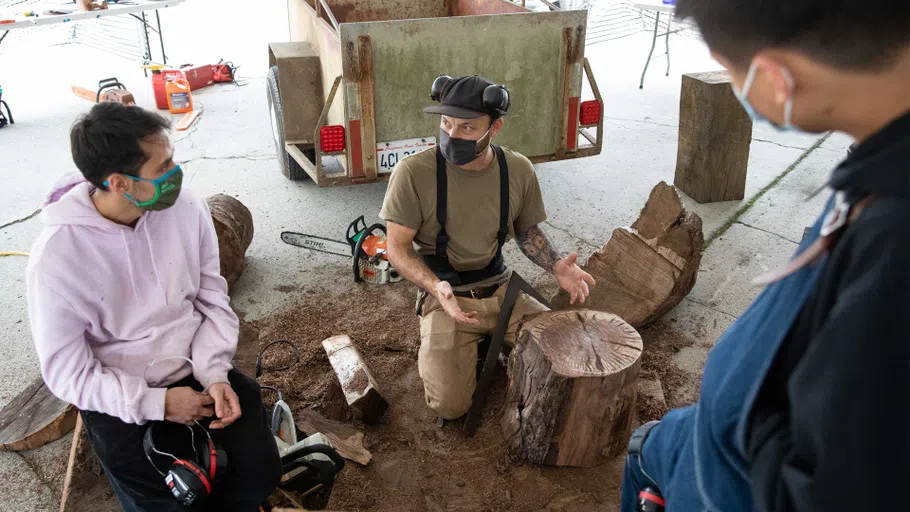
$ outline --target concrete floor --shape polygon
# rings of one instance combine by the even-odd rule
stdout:
[[[239,64],[247,86],[224,85],[198,91],[193,99],[204,106],[204,115],[189,132],[175,134],[177,160],[183,162],[188,185],[201,194],[228,193],[243,201],[254,215],[256,234],[247,254],[248,266],[236,288],[232,305],[250,321],[313,298],[307,292],[346,293],[352,286],[334,278],[349,265],[344,259],[287,246],[278,239],[282,229],[339,237],[350,220],[360,214],[376,220],[386,185],[380,184],[320,190],[310,182],[289,182],[279,173],[270,131],[265,97],[266,43],[287,38],[281,1],[262,2],[260,19],[248,21],[242,36],[202,41],[191,29],[193,18],[204,14],[216,27],[239,23],[232,3],[212,11],[192,1],[163,15],[173,61],[214,61],[227,56]],[[662,180],[672,183],[676,158],[680,73],[719,69],[698,40],[676,37],[671,40],[673,59],[670,77],[664,76],[665,60],[654,60],[643,91],[637,87],[651,35],[644,32],[626,39],[589,46],[586,51],[606,103],[606,142],[599,157],[540,165],[536,168],[550,216],[545,227],[561,248],[577,250],[583,260],[608,239],[613,229],[633,222],[654,184]],[[766,126],[755,126],[745,199],[755,196],[780,175],[788,173],[708,247],[694,291],[669,316],[676,320],[676,329],[697,342],[679,354],[676,363],[696,379],[710,346],[760,291],[747,283],[754,275],[786,260],[795,248],[804,227],[810,225],[828,194],[803,202],[844,155],[849,139],[840,135],[829,136],[781,134]],[[0,132],[0,164],[6,184],[0,191],[0,251],[28,250],[42,226],[36,212],[50,185],[63,173],[74,171],[68,148],[68,130],[75,117],[90,106],[69,92],[72,81],[88,85],[112,75],[121,78],[144,106],[152,106],[150,86],[136,65],[79,44],[37,49],[20,40],[0,54],[0,82],[18,123]],[[0,408],[40,374],[28,327],[24,281],[25,257],[0,257]],[[0,453],[0,478],[6,483],[0,510],[55,510],[63,475],[46,469],[67,456],[68,438],[24,454]],[[702,216],[706,237],[729,221],[745,203],[741,201],[699,205],[686,198],[686,205]],[[533,267],[510,244],[505,256],[520,272],[545,287],[553,287],[552,280]],[[289,283],[297,287],[288,294],[277,289]]]

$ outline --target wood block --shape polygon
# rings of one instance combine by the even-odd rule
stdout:
[[[34,449],[61,438],[75,427],[77,412],[73,406],[54,396],[46,386],[42,378],[38,377],[21,393],[4,407],[0,412],[0,451],[21,451]]]
[[[514,458],[537,464],[583,467],[596,466],[623,452],[627,446],[635,410],[642,341],[635,329],[615,315],[597,311],[579,310],[546,312],[535,316],[520,327],[519,338],[509,362],[509,387],[501,425],[510,453]]]
[[[638,219],[632,225],[632,229],[618,228],[604,247],[589,258],[582,268],[593,276],[597,282],[585,303],[569,306],[569,295],[561,290],[552,301],[554,308],[583,308],[614,313],[636,328],[647,324],[676,306],[691,290],[695,283],[700,262],[703,239],[701,219],[696,214],[686,211],[674,187],[662,182],[653,188],[650,196]]]
[[[677,187],[699,203],[736,200],[744,199],[748,160],[752,134],[752,122],[732,91],[728,74],[723,71],[713,72],[684,74],[682,78],[679,124],[678,154],[674,183]]]
[[[360,354],[348,336],[340,335],[324,340],[322,343],[341,385],[347,403],[354,411],[357,418],[368,424],[373,424],[377,423],[388,407],[388,402],[381,396],[374,378]]]
[[[229,291],[239,278],[245,267],[245,253],[251,243],[254,233],[253,219],[249,210],[236,198],[223,194],[216,194],[207,198],[218,240],[220,263],[220,273],[227,280]]]
[[[295,415],[295,422],[298,428],[308,435],[321,433],[328,437],[334,447],[342,457],[366,466],[372,458],[372,454],[363,446],[364,433],[347,424],[327,419],[315,411],[307,409]]]

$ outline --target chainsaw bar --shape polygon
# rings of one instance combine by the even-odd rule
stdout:
[[[352,247],[346,242],[338,241],[317,236],[291,232],[281,232],[281,239],[287,244],[303,248],[335,255],[350,258],[352,255]]]

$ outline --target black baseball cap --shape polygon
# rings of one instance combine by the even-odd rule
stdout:
[[[485,78],[477,75],[460,77],[451,79],[444,85],[439,98],[439,104],[424,108],[425,113],[444,115],[461,119],[473,119],[488,115],[495,117],[495,113],[484,107],[483,97],[486,88],[495,84]]]

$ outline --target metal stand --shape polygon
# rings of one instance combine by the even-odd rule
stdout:
[[[147,20],[145,10],[138,15],[134,13],[128,13],[142,24],[145,42],[145,47],[144,64],[152,63],[152,58],[150,45],[149,30],[158,34],[159,38],[161,57],[161,64],[167,64],[167,58],[164,45],[163,32],[161,26],[159,11],[156,8],[155,13],[157,28],[151,26]],[[143,72],[147,77],[147,69]]]
[[[552,310],[550,303],[545,299],[518,274],[514,271],[508,283],[507,289],[485,361],[482,374],[475,391],[472,404],[467,414],[464,426],[464,430],[468,435],[473,436],[478,428],[497,363],[504,342],[504,338],[520,291],[525,293]]]
[[[661,11],[655,11],[656,15],[651,47],[641,76],[639,89],[643,89],[643,85],[646,73],[648,69],[651,60],[653,60],[653,54],[656,44],[656,40],[660,37],[665,37],[665,43],[666,53],[656,57],[660,57],[666,55],[667,59],[666,76],[669,76],[670,66],[670,59],[669,36],[680,31],[679,29],[675,30],[671,30],[672,15],[669,16],[667,22],[667,32],[660,34],[658,34]]]

